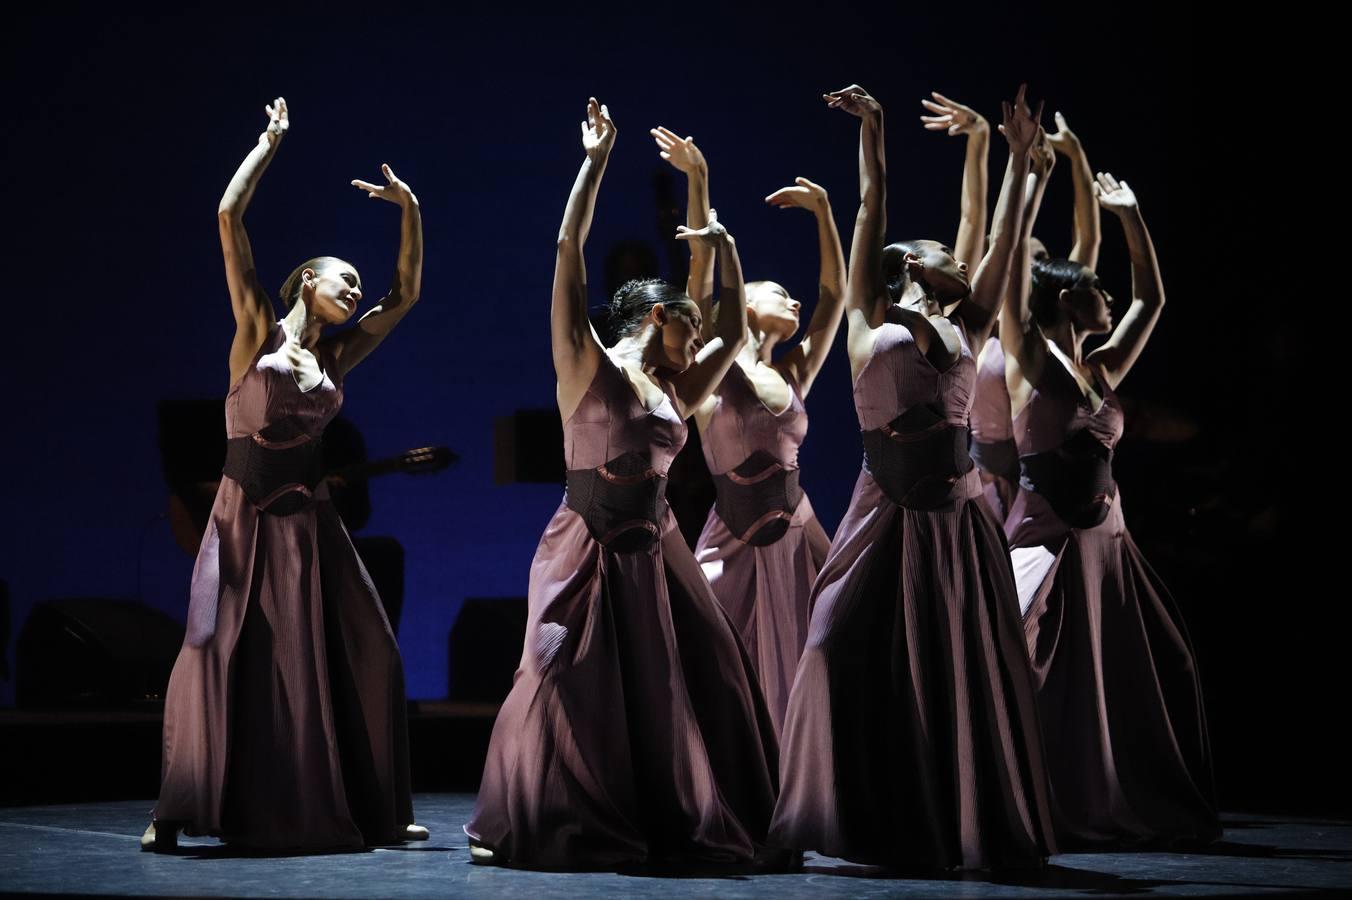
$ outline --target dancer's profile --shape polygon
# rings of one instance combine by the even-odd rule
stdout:
[[[193,572],[186,638],[170,678],[165,706],[161,790],[142,848],[170,849],[178,833],[217,836],[237,847],[276,851],[352,849],[427,837],[426,829],[413,824],[407,740],[405,689],[400,655],[380,600],[322,483],[318,444],[325,425],[339,412],[347,373],[379,345],[419,298],[422,260],[422,235],[418,201],[387,164],[384,184],[352,181],[361,190],[401,210],[401,238],[393,286],[353,327],[325,335],[324,328],[348,321],[363,298],[364,283],[353,265],[332,256],[315,257],[295,268],[280,290],[288,311],[280,322],[259,280],[242,217],[260,179],[290,126],[287,104],[280,96],[267,109],[269,124],[228,185],[217,216],[236,331],[229,355],[230,385],[226,400],[227,454],[224,471]]]
[[[1114,328],[1110,297],[1092,267],[1068,259],[1022,260],[1016,272],[1024,284],[1008,293],[1000,327],[1020,468],[1020,484],[1006,526],[1038,691],[1053,791],[1056,832],[1067,846],[1112,846],[1211,841],[1220,834],[1212,777],[1210,747],[1195,656],[1175,601],[1141,554],[1126,527],[1121,498],[1112,473],[1112,455],[1123,430],[1123,412],[1115,390],[1140,357],[1163,309],[1164,292],[1155,251],[1133,191],[1108,173],[1099,173],[1094,188],[1099,206],[1122,222],[1132,266],[1132,301]],[[1106,343],[1086,352],[1087,337],[1109,333]]]
[[[844,309],[845,261],[826,190],[804,177],[764,198],[774,207],[807,209],[815,217],[819,260],[819,296],[802,339],[782,353],[776,353],[799,331],[801,303],[776,281],[757,281],[746,284],[748,329],[745,345],[715,391],[695,412],[703,453],[718,495],[694,551],[718,599],[732,619],[753,662],[777,729],[781,727],[797,662],[806,638],[812,585],[829,549],[829,540],[799,482],[798,450],[807,432],[806,398],[835,340]],[[707,162],[694,142],[660,126],[651,132],[665,160],[686,174],[689,187],[687,226],[702,229],[710,218]],[[688,294],[699,304],[705,339],[713,339],[713,253],[704,244],[692,242]]]
[[[856,84],[824,96],[830,106],[860,117],[860,204],[851,250],[847,291],[848,348],[866,462],[817,583],[808,640],[793,687],[783,737],[782,791],[770,834],[774,843],[862,862],[905,868],[1036,867],[1054,848],[1046,777],[1033,687],[1003,535],[981,495],[981,483],[968,454],[967,418],[975,372],[974,354],[992,327],[1011,263],[1030,147],[1039,126],[1020,92],[1000,126],[1011,148],[990,248],[970,285],[965,265],[938,241],[912,241],[883,248],[886,194],[882,107]],[[895,275],[884,281],[884,256]]]
[[[749,661],[664,501],[665,471],[685,440],[685,421],[724,377],[745,340],[744,288],[734,240],[715,219],[699,230],[680,227],[681,239],[705,242],[718,254],[722,309],[714,336],[703,341],[699,307],[677,287],[655,279],[628,282],[609,301],[599,337],[588,318],[583,254],[599,186],[617,133],[608,109],[591,98],[581,132],[585,155],[560,224],[550,316],[558,405],[564,424],[567,495],[546,528],[530,568],[528,630],[516,680],[494,726],[477,805],[466,828],[474,861],[531,868],[582,869],[646,863],[753,862],[763,845],[776,792],[777,754],[772,725]]]

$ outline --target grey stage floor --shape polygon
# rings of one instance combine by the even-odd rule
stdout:
[[[1352,823],[1227,814],[1224,842],[1202,853],[1063,854],[1053,858],[1043,873],[1015,878],[987,875],[903,877],[809,854],[803,873],[728,877],[671,877],[610,873],[567,874],[527,872],[471,865],[461,826],[474,802],[471,795],[427,794],[415,798],[418,820],[432,830],[431,842],[354,854],[263,858],[231,856],[214,841],[183,839],[178,856],[138,853],[138,838],[146,823],[151,801],[0,809],[0,891],[19,893],[180,896],[397,897],[483,896],[512,898],[689,896],[694,897],[1009,897],[1310,895],[1320,893],[1352,893]]]

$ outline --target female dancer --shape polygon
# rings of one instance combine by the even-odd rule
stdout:
[[[888,248],[903,255],[899,280],[885,285],[882,274],[885,195],[882,109],[860,86],[824,95],[829,105],[860,117],[860,206],[851,253],[847,291],[848,345],[866,463],[816,586],[809,637],[793,688],[785,726],[782,792],[770,834],[773,842],[864,862],[904,867],[979,867],[1039,865],[1053,846],[1035,699],[1003,537],[981,495],[980,481],[967,454],[967,418],[976,365],[970,348],[985,341],[1005,286],[1022,199],[1020,190],[1037,124],[1020,95],[1000,128],[1010,142],[1010,158],[991,247],[970,287],[964,265],[937,241],[916,241]]]
[[[819,298],[803,340],[775,361],[771,354],[798,330],[801,304],[776,282],[759,281],[746,284],[748,330],[743,348],[718,388],[695,412],[703,452],[718,495],[694,552],[717,598],[732,619],[754,664],[777,731],[782,725],[793,677],[807,634],[811,588],[829,548],[829,540],[799,484],[797,454],[808,427],[804,402],[833,342],[843,313],[845,268],[842,250],[826,190],[803,177],[794,186],[782,188],[765,199],[778,208],[800,207],[815,213],[820,257]],[[660,126],[652,131],[663,158],[688,176],[687,226],[695,231],[706,226],[710,218],[707,163],[693,141]],[[702,244],[692,243],[688,293],[699,304],[706,342],[713,339],[712,257]]]
[[[1018,484],[1018,453],[1013,439],[1009,397],[1005,374],[1005,359],[998,333],[991,335],[978,357],[978,370],[970,423],[972,434],[971,454],[981,474],[984,496],[1002,523],[1007,519]],[[1033,260],[1048,256],[1042,242],[1030,235],[1057,152],[1068,157],[1074,188],[1073,245],[1070,258],[1092,268],[1097,260],[1099,241],[1098,209],[1092,188],[1093,177],[1078,137],[1072,132],[1059,111],[1054,115],[1059,130],[1050,136],[1041,131],[1032,153],[1032,167],[1025,190],[1024,222],[1020,225],[1021,240],[1027,240]],[[976,113],[948,100],[953,108],[949,115],[957,123]],[[1017,277],[1010,279],[1011,289],[1027,281]],[[943,115],[931,118],[942,127]],[[964,191],[970,173],[964,172]],[[969,202],[964,192],[964,211]],[[968,163],[970,169],[971,153],[969,144]]]
[[[617,132],[607,109],[591,98],[582,131],[586,155],[567,204],[559,234],[551,317],[558,404],[564,422],[567,496],[544,532],[530,570],[528,635],[514,686],[495,723],[477,806],[466,828],[474,860],[537,868],[591,868],[659,861],[749,862],[764,841],[775,797],[777,757],[773,729],[750,664],[726,615],[718,605],[664,501],[665,471],[685,440],[685,419],[711,394],[740,351],[746,329],[742,278],[734,241],[715,220],[699,231],[680,227],[681,239],[704,241],[718,251],[724,307],[715,338],[703,343],[699,309],[681,290],[658,280],[628,282],[608,305],[607,350],[588,322],[583,254],[598,189]]]
[[[1069,260],[1037,261],[1029,277],[1026,253],[1018,274],[1032,285],[1009,292],[1000,326],[1022,479],[1007,526],[1038,693],[1054,793],[1057,833],[1067,845],[1090,846],[1212,841],[1220,834],[1212,781],[1210,749],[1194,655],[1175,602],[1141,555],[1128,532],[1111,467],[1112,452],[1123,431],[1123,413],[1114,391],[1145,347],[1165,300],[1156,255],[1132,190],[1108,174],[1099,173],[1095,189],[1099,205],[1117,215],[1124,228],[1133,270],[1133,301],[1114,330],[1108,297],[1092,268]],[[1109,340],[1091,353],[1083,350],[1087,336],[1112,332]]]
[[[320,434],[340,408],[345,375],[380,343],[419,298],[423,239],[417,200],[386,164],[384,186],[353,180],[353,186],[401,207],[401,242],[393,287],[352,329],[322,337],[323,327],[348,321],[363,295],[361,276],[347,261],[317,256],[296,268],[281,289],[290,312],[279,323],[256,272],[242,214],[289,126],[287,105],[280,96],[267,109],[269,124],[228,185],[217,214],[236,329],[230,353],[231,386],[226,401],[228,447],[225,469],[194,569],[186,638],[167,687],[161,792],[142,848],[172,849],[178,832],[219,836],[231,844],[269,850],[349,849],[427,837],[426,829],[412,824],[403,673],[397,646],[377,594],[319,477]]]

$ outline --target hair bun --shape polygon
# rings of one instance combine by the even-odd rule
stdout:
[[[606,304],[598,309],[603,315],[598,332],[606,346],[612,346],[622,338],[635,330],[651,308],[658,303],[677,303],[689,300],[680,289],[658,278],[639,278],[629,280],[620,286]]]

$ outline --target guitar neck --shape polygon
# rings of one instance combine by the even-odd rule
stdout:
[[[348,482],[363,480],[398,472],[409,474],[421,474],[442,471],[458,458],[452,451],[443,447],[428,447],[408,451],[398,455],[378,460],[354,464],[326,473],[330,476],[336,476]]]

